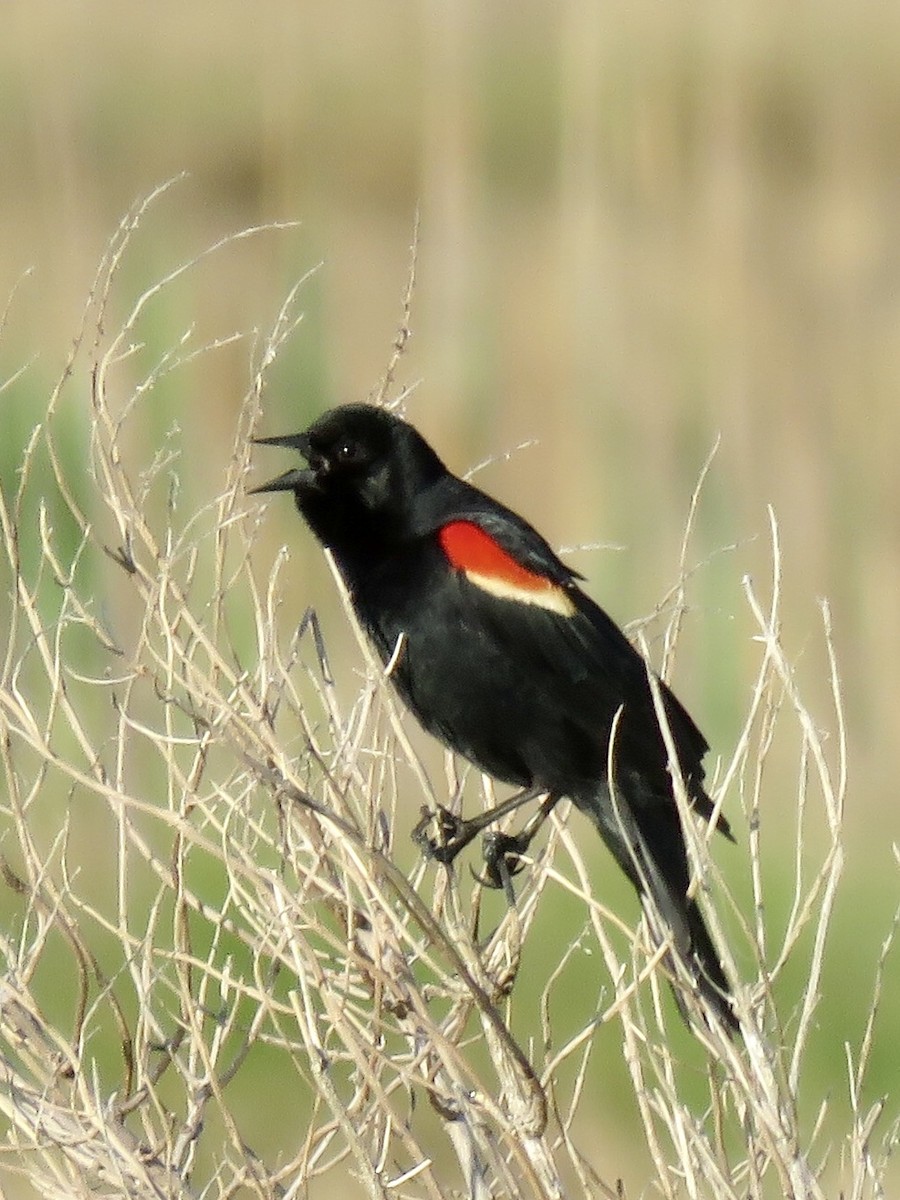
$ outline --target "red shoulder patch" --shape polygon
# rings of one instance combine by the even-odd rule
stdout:
[[[440,544],[451,565],[464,573],[471,582],[499,597],[537,605],[567,616],[574,612],[574,604],[564,589],[548,578],[523,566],[493,538],[474,522],[461,520],[449,523],[441,528],[438,536]]]
[[[468,521],[456,521],[448,524],[440,530],[439,538],[441,545],[451,564],[458,569],[503,580],[515,586],[533,589],[542,589],[555,586],[549,579],[525,568],[487,533],[476,524]]]

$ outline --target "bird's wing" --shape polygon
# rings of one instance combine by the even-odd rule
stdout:
[[[582,577],[564,564],[548,544],[528,522],[481,490],[451,475],[447,474],[422,496],[417,511],[417,535],[427,537],[452,524],[477,526],[502,550],[523,568],[541,575],[551,582],[564,586]]]
[[[666,770],[667,756],[655,709],[645,661],[610,617],[576,585],[576,576],[527,522],[486,497],[486,503],[471,503],[445,516],[435,533],[447,559],[481,595],[479,619],[491,622],[494,639],[508,647],[510,656],[536,665],[549,694],[586,724],[594,720],[608,727],[622,704],[620,759],[627,765],[657,776],[669,796],[670,792],[659,773]],[[692,790],[702,797],[703,757],[709,746],[696,724],[668,687],[660,681],[661,694],[681,769]]]

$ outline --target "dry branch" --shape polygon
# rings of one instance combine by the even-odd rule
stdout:
[[[744,1031],[743,1045],[714,1027],[685,979],[676,982],[709,1059],[709,1095],[701,1111],[684,1100],[684,1073],[667,1032],[673,1017],[662,997],[663,954],[643,925],[636,932],[595,901],[593,879],[564,818],[555,815],[547,843],[518,883],[517,906],[488,922],[478,882],[415,862],[407,846],[408,817],[421,805],[457,798],[429,782],[378,665],[361,642],[366,674],[349,704],[338,697],[314,612],[284,635],[283,554],[271,565],[254,552],[260,516],[243,498],[249,443],[268,369],[296,323],[297,284],[259,352],[220,495],[184,519],[165,481],[178,462],[179,446],[135,447],[129,429],[161,380],[215,349],[184,340],[141,374],[135,363],[146,307],[211,253],[228,253],[229,238],[150,286],[112,336],[106,332],[119,269],[156,195],[125,219],[100,269],[72,357],[23,455],[19,480],[1,494],[5,587],[12,601],[2,656],[3,866],[10,929],[5,936],[0,1062],[8,1164],[46,1195],[202,1196],[351,1194],[378,1196],[622,1196],[616,1164],[599,1164],[577,1132],[578,1114],[595,1103],[585,1082],[596,1028],[612,1021],[620,1037],[659,1192],[667,1197],[823,1197],[825,1148],[800,1114],[799,1090],[841,868],[846,769],[840,690],[826,609],[822,632],[832,665],[834,739],[830,744],[804,705],[779,630],[780,557],[773,518],[773,575],[768,608],[749,582],[745,591],[761,648],[756,686],[713,799],[744,800],[756,910],[766,902],[757,820],[765,765],[777,730],[796,738],[798,839],[812,826],[827,835],[814,872],[798,852],[790,921],[773,947],[757,914],[743,913],[711,859],[706,837],[689,822],[697,891],[719,944],[741,943],[726,959]],[[542,905],[575,895],[586,916],[580,938],[544,949],[539,1041],[522,1042],[513,1032],[522,954]],[[879,1197],[886,1159],[872,1148],[882,1111],[858,1111],[868,1040],[851,1074],[855,1124],[834,1152],[848,1196]],[[613,990],[578,1034],[558,1036],[552,1015],[572,960],[587,942],[600,950]],[[58,437],[57,417],[73,380],[90,380],[88,500]],[[809,942],[806,989],[791,1020],[776,1010],[772,985]],[[248,1135],[242,1086],[292,1139],[274,1148]],[[688,573],[686,540],[665,662],[673,655]]]

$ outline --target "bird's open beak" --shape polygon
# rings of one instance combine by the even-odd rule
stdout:
[[[261,485],[248,489],[247,495],[285,491],[295,491],[297,487],[314,482],[315,476],[309,468],[295,468]]]
[[[316,475],[308,466],[290,470],[264,484],[249,489],[248,494],[270,493],[284,491],[293,491],[300,487],[313,483]],[[305,434],[301,434],[285,435],[252,439],[255,444],[277,446],[296,450],[303,456],[308,458],[309,442]]]

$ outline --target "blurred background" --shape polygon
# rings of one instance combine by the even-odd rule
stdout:
[[[321,262],[299,296],[304,319],[270,374],[261,433],[293,432],[330,404],[367,398],[383,376],[401,318],[417,210],[420,235],[411,342],[396,374],[400,387],[417,383],[406,411],[456,470],[534,442],[480,472],[477,481],[531,518],[589,579],[589,590],[623,623],[652,611],[677,579],[683,525],[702,464],[719,441],[686,560],[693,571],[674,685],[723,754],[739,732],[759,657],[740,582],[747,573],[769,594],[768,504],[782,530],[784,638],[811,709],[833,730],[818,598],[831,602],[851,752],[846,878],[829,965],[814,1091],[845,1092],[844,1040],[859,1043],[877,956],[898,902],[898,701],[900,560],[900,7],[884,2],[589,3],[394,3],[220,0],[216,3],[7,0],[0,43],[0,299],[18,287],[0,337],[0,379],[28,367],[0,397],[6,431],[0,464],[7,479],[63,365],[106,244],[130,203],[173,175],[188,172],[151,213],[125,263],[111,305],[122,316],[149,285],[223,235],[269,220],[299,221],[299,228],[258,237],[210,258],[155,310],[151,334],[159,353],[193,327],[196,342],[249,333],[159,388],[159,429],[178,425],[183,503],[204,505],[221,485],[254,353],[253,329],[269,329],[291,284]],[[287,504],[270,506],[259,561],[291,542],[304,599],[320,607],[330,641],[344,629],[323,567]],[[796,777],[770,778],[764,812],[773,866],[791,859]],[[598,1095],[601,1140],[639,1192],[642,1155],[630,1113],[610,1114]],[[896,1085],[896,1052],[887,1035],[900,1019],[897,963],[891,959],[870,1099]],[[77,443],[89,421],[85,380],[71,425]],[[269,450],[258,471],[266,479],[286,465]]]

